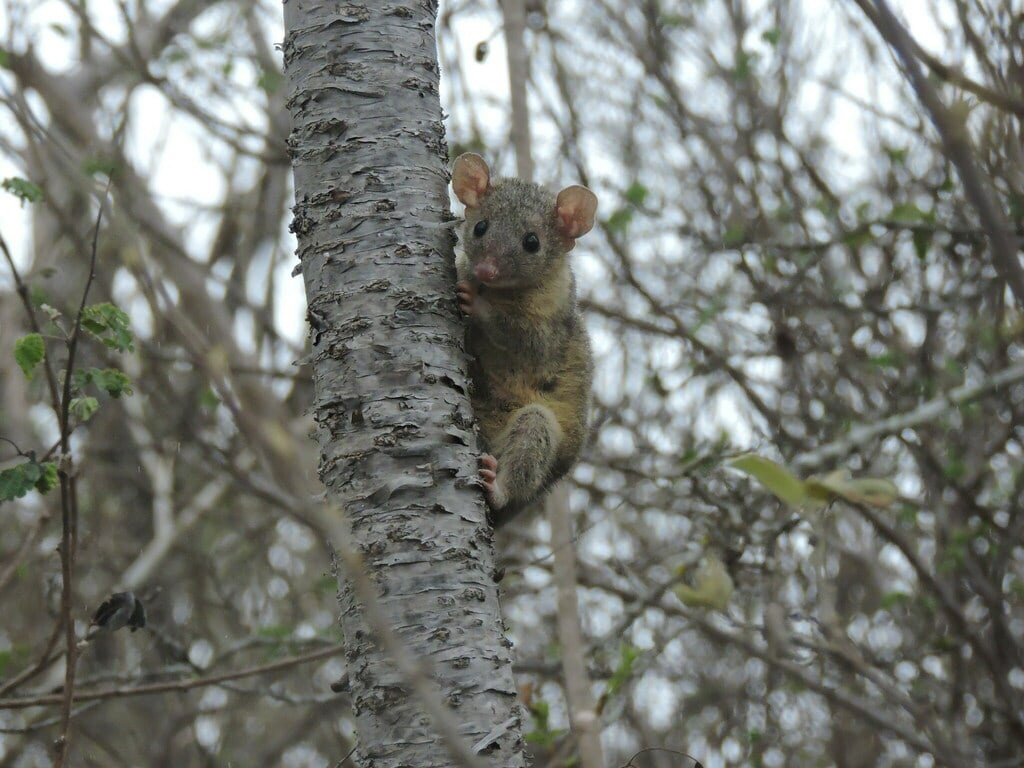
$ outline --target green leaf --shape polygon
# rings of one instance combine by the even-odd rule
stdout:
[[[892,481],[881,478],[868,478],[850,479],[845,471],[839,470],[822,477],[811,477],[805,483],[808,492],[816,497],[830,498],[832,496],[837,496],[848,501],[878,507],[888,507],[899,498],[899,490]]]
[[[904,592],[898,591],[893,591],[884,595],[880,602],[880,607],[886,611],[898,605],[909,603],[912,599],[910,595]]]
[[[607,229],[613,232],[624,232],[633,218],[634,210],[629,208],[623,208],[613,212],[605,222]]]
[[[666,27],[685,26],[689,26],[689,19],[684,15],[677,13],[668,13],[661,15],[658,19],[658,23],[662,26]]]
[[[872,357],[869,360],[874,365],[880,368],[887,368],[900,369],[904,367],[905,361],[904,355],[898,351],[888,351]]]
[[[965,542],[953,539],[939,555],[937,567],[940,574],[949,574],[962,570],[965,563],[967,551],[967,547]]]
[[[922,229],[918,229],[913,232],[912,236],[913,242],[917,256],[922,261],[926,259],[928,250],[932,239],[932,232]]]
[[[648,193],[648,189],[637,181],[634,181],[629,188],[625,190],[624,195],[625,199],[634,206],[641,206],[643,203]]]
[[[771,213],[772,218],[781,222],[791,222],[795,220],[795,208],[787,202],[784,202],[776,207]]]
[[[912,203],[901,203],[894,206],[890,212],[889,219],[895,222],[902,223],[915,223],[928,220],[928,214]]]
[[[83,390],[87,385],[92,384],[109,395],[116,398],[125,395],[129,396],[133,394],[130,378],[120,370],[109,368],[105,369],[89,368],[74,372],[73,383],[77,391]]]
[[[707,306],[702,308],[696,322],[691,330],[695,333],[705,326],[709,322],[719,315],[726,307],[722,300],[716,298]]]
[[[722,241],[725,246],[729,247],[739,245],[747,240],[746,227],[742,224],[737,224],[728,227],[722,237]]]
[[[730,466],[756,479],[763,487],[785,503],[795,507],[804,507],[810,500],[803,482],[796,478],[783,467],[775,462],[753,454],[749,454],[730,461]]]
[[[40,465],[43,471],[35,483],[35,487],[40,493],[45,494],[57,486],[58,482],[58,475],[57,464],[54,462],[44,462]]]
[[[943,465],[942,469],[945,477],[949,482],[955,483],[961,480],[966,474],[967,468],[960,452],[955,447],[951,446],[946,449],[946,460]]]
[[[116,162],[107,158],[98,157],[86,159],[82,167],[85,174],[91,176],[101,174],[111,178],[118,169]]]
[[[694,580],[693,588],[683,583],[675,587],[675,593],[682,603],[689,607],[699,607],[722,611],[726,609],[734,590],[734,584],[724,564],[717,558],[713,556],[707,556],[698,568]]]
[[[29,460],[0,472],[0,502],[7,501],[23,497],[32,489],[43,474],[42,470],[36,461]]]
[[[849,481],[844,486],[844,498],[878,507],[887,507],[893,504],[899,497],[899,490],[893,481],[883,478],[857,478]]]
[[[737,81],[742,81],[748,79],[758,58],[757,53],[749,53],[741,50],[737,53],[735,65],[732,72],[733,78]]]
[[[82,328],[101,341],[109,348],[121,352],[125,351],[134,352],[133,341],[133,335],[130,328],[130,320],[127,314],[116,306],[108,302],[88,306],[83,309],[81,322]]]
[[[529,697],[528,708],[534,726],[533,730],[524,734],[524,739],[529,743],[537,744],[546,750],[550,750],[560,736],[564,733],[564,729],[550,729],[550,704],[542,699]]]
[[[165,50],[161,57],[171,63],[179,63],[190,60],[191,56],[187,51],[178,47],[172,47]]]
[[[95,413],[99,407],[99,403],[97,399],[90,396],[73,398],[70,403],[69,408],[72,414],[81,422],[87,422]]]
[[[32,203],[41,202],[44,198],[44,194],[41,188],[29,181],[18,177],[10,177],[4,179],[0,184],[3,189],[21,200],[22,205],[27,202]]]
[[[41,334],[33,333],[22,337],[15,342],[14,349],[14,358],[28,380],[32,379],[36,368],[41,364],[45,357],[45,346]]]
[[[45,288],[37,284],[32,284],[29,288],[29,299],[35,309],[45,309],[50,320],[54,321],[61,316],[60,311],[49,305],[50,298]],[[48,277],[51,275],[40,275],[44,277]],[[46,270],[40,270],[41,273]]]
[[[131,379],[123,372],[119,370],[108,368],[101,371],[94,377],[94,381],[98,387],[113,397],[130,396],[134,393],[131,384]]]
[[[907,526],[914,525],[917,523],[918,512],[918,508],[911,504],[902,503],[898,511],[897,518],[900,523]]]
[[[6,49],[0,48],[0,67],[5,69],[9,67],[9,54]]]
[[[874,237],[871,233],[869,227],[863,226],[851,231],[843,237],[842,242],[849,247],[856,249],[874,241]]]
[[[214,389],[210,387],[207,387],[198,394],[198,405],[202,408],[212,410],[218,407],[221,401]]]
[[[608,681],[606,689],[608,695],[613,697],[627,683],[631,676],[633,667],[637,659],[641,657],[642,651],[636,647],[626,644],[620,645],[619,662]]]
[[[43,476],[43,470],[40,464],[34,460],[30,460],[20,465],[24,476],[29,483],[33,486]]]
[[[885,147],[884,151],[893,165],[901,165],[905,163],[908,151],[907,148]]]
[[[761,37],[763,40],[773,46],[777,45],[781,38],[781,30],[777,28],[772,28],[761,33]]]
[[[528,732],[524,734],[524,739],[527,743],[538,744],[543,750],[549,750],[553,747],[559,736],[565,732],[563,728],[546,731],[536,730]]]
[[[822,196],[815,199],[811,206],[829,218],[835,218],[838,213],[838,206],[834,202]]]
[[[17,644],[11,648],[0,652],[0,677],[4,677],[8,673],[9,669],[12,665],[16,668],[24,665],[30,658],[34,650],[33,645]]]

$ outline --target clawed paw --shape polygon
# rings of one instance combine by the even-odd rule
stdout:
[[[475,287],[469,281],[459,281],[456,286],[456,292],[460,308],[465,314],[473,314],[476,307],[477,291]]]
[[[500,509],[505,506],[508,500],[507,495],[497,476],[498,463],[496,458],[488,453],[480,457],[480,466],[478,473],[483,485],[488,505],[494,510]]]

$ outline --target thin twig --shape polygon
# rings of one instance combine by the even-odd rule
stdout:
[[[4,695],[37,676],[52,665],[60,658],[62,651],[54,651],[64,626],[63,620],[59,619],[54,625],[49,638],[45,644],[37,662],[3,683],[0,687],[0,696]]]
[[[1024,745],[1024,722],[1019,714],[1019,701],[1008,681],[1008,670],[1002,665],[999,653],[978,632],[961,607],[952,588],[941,581],[927,566],[913,542],[873,508],[869,505],[851,503],[884,539],[899,549],[923,585],[929,589],[953,624],[992,673],[992,680],[999,695],[1005,704],[1009,728],[1019,744]]]
[[[44,512],[34,521],[26,534],[17,552],[8,560],[0,574],[0,592],[2,592],[21,566],[33,548],[44,523],[49,520],[49,512]]]
[[[978,169],[964,124],[956,124],[926,76],[915,54],[920,48],[892,12],[885,0],[860,0],[854,0],[898,57],[911,86],[931,120],[942,141],[945,155],[957,169],[967,198],[976,210],[991,244],[993,264],[1010,289],[1019,304],[1024,307],[1024,270],[1019,262],[1010,224],[993,189]]]
[[[963,404],[1010,385],[1024,380],[1024,364],[1020,364],[987,376],[982,383],[972,386],[964,385],[956,388],[941,396],[925,402],[908,412],[891,416],[872,423],[854,427],[844,437],[796,456],[790,464],[797,469],[807,469],[822,465],[830,461],[844,456],[854,449],[876,438],[898,433],[903,430],[923,423],[932,422],[959,408]]]
[[[569,706],[571,724],[579,745],[580,763],[583,768],[601,768],[604,764],[600,741],[601,721],[596,709],[585,661],[588,649],[582,635],[577,594],[577,577],[576,558],[567,486],[560,482],[548,497],[546,507],[551,525],[552,548],[554,552],[554,565],[553,574],[556,588],[558,637],[561,653],[566,696]]]
[[[178,680],[139,686],[126,686],[97,691],[76,692],[73,697],[74,702],[80,702],[149,695],[176,691],[180,692],[202,687],[217,685],[229,681],[273,672],[340,654],[344,651],[341,646],[332,646],[293,657],[208,677]],[[59,694],[55,694],[24,698],[0,699],[0,710],[9,710],[62,704],[66,698],[66,691]]]
[[[42,335],[42,330],[30,297],[28,285],[24,282],[18,270],[4,238],[0,234],[0,249],[4,254],[15,283],[16,290],[24,306],[30,327],[34,333]],[[59,388],[57,377],[49,358],[44,356],[43,365],[51,400],[51,406],[55,414],[60,414]]]
[[[90,289],[95,277],[99,230],[110,184],[110,180],[99,203],[90,252],[89,271],[72,333],[69,339],[63,391],[58,416],[60,425],[62,458],[58,465],[61,493],[62,529],[60,552],[62,577],[61,613],[65,631],[65,674],[60,733],[56,743],[57,753],[53,768],[62,768],[69,751],[69,737],[77,657],[78,653],[72,602],[74,562],[77,546],[77,526],[78,510],[75,472],[72,464],[70,440],[70,406],[75,357],[80,336],[82,320]]]

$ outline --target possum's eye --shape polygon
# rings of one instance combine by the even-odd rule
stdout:
[[[487,232],[489,224],[488,220],[479,220],[475,225],[473,229],[473,234],[477,237],[481,237]]]
[[[531,232],[526,234],[522,242],[524,250],[530,253],[536,253],[540,248],[540,241],[538,237],[535,233]]]

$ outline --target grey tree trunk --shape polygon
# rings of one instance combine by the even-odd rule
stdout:
[[[489,528],[480,492],[475,487],[478,453],[470,408],[462,326],[454,298],[453,244],[434,31],[436,2],[334,4],[311,0],[286,0],[284,58],[293,128],[289,142],[297,194],[293,222],[308,300],[321,457],[320,474],[330,500],[346,511],[353,541],[378,589],[379,605],[390,627],[432,674],[466,744],[476,746],[484,765],[517,766],[524,763],[519,712],[511,669],[510,645],[502,631]],[[365,610],[342,577],[340,598],[352,696],[359,738],[359,765],[424,766],[451,764],[450,753],[403,675],[376,640]]]

